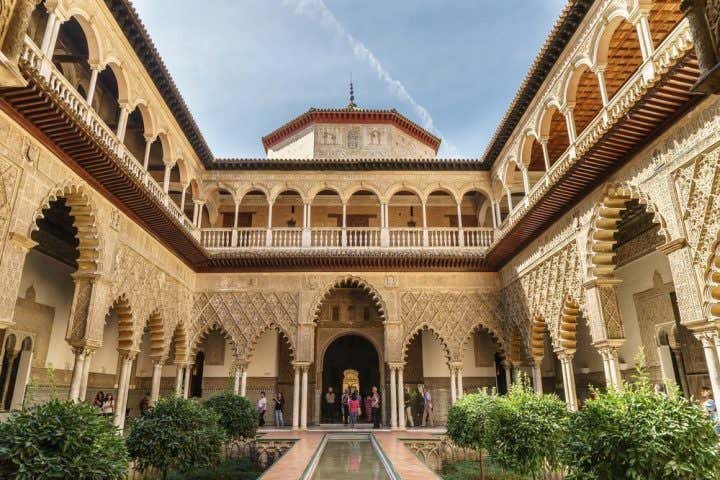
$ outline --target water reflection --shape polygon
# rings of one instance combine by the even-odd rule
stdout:
[[[321,456],[313,476],[313,480],[344,480],[359,479],[386,480],[390,478],[369,439],[329,439]]]

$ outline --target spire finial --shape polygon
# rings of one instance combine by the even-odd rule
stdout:
[[[350,91],[350,100],[348,106],[349,109],[353,109],[357,107],[355,103],[354,92],[354,88],[352,78],[352,74],[350,74],[350,85],[349,83]]]

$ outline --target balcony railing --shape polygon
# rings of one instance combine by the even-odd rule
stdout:
[[[95,138],[97,142],[115,154],[117,163],[127,176],[135,179],[137,183],[145,187],[146,192],[150,194],[166,213],[177,220],[187,231],[189,235],[197,238],[197,230],[192,223],[170,197],[143,166],[117,137],[104,121],[46,56],[40,51],[31,38],[26,36],[22,59],[28,67],[37,71],[45,80],[50,88],[72,113],[75,117]]]
[[[315,248],[319,249],[332,248],[364,249],[371,248],[403,249],[408,248],[486,248],[493,242],[494,230],[486,227],[444,228],[395,228],[383,229],[375,227],[314,227],[310,229],[282,228],[201,228],[201,244],[209,250],[228,250],[262,248],[282,249],[303,248]]]

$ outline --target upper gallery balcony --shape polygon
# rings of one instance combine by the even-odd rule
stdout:
[[[201,229],[201,244],[210,251],[221,251],[247,249],[284,249],[305,248],[328,249],[434,249],[465,248],[484,249],[492,243],[494,229],[492,225],[492,208],[484,193],[473,191],[466,193],[458,203],[449,192],[437,190],[423,198],[417,193],[407,190],[395,193],[388,202],[382,203],[376,194],[369,190],[357,190],[345,202],[335,190],[322,190],[307,202],[296,191],[286,191],[270,199],[262,190],[249,191],[238,202],[229,191],[221,189],[217,192],[216,211],[211,213],[203,202],[199,202],[194,217]]]

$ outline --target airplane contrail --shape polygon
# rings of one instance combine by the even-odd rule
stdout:
[[[283,4],[294,9],[295,14],[302,14],[319,19],[320,23],[327,29],[339,36],[345,38],[354,54],[358,59],[367,63],[370,67],[386,85],[389,90],[396,98],[409,104],[420,119],[423,127],[442,139],[446,151],[453,152],[457,149],[445,138],[435,125],[432,117],[426,108],[416,101],[401,82],[392,76],[373,53],[364,43],[351,35],[322,0],[283,0]]]

